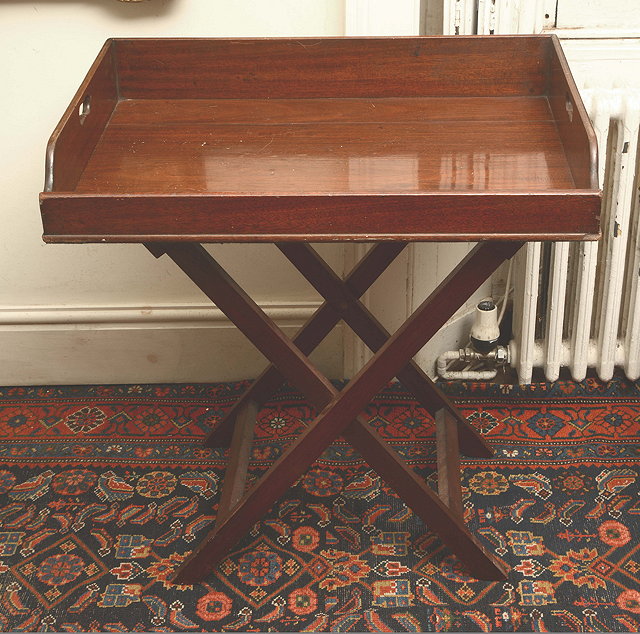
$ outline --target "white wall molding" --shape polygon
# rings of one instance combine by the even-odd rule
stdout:
[[[77,326],[90,325],[94,327],[118,327],[124,325],[143,328],[162,325],[194,327],[217,324],[227,327],[230,322],[220,309],[210,304],[176,304],[170,305],[142,306],[48,306],[38,307],[26,306],[0,307],[0,329],[7,327],[49,327],[77,325]],[[270,318],[281,323],[299,323],[309,318],[319,306],[319,302],[304,301],[295,303],[264,302],[260,306]]]
[[[576,82],[581,89],[590,88],[618,88],[624,90],[640,88],[640,39],[637,35],[632,38],[617,37],[611,38],[578,38],[562,39],[561,44]],[[602,169],[605,163],[601,163]]]
[[[0,309],[0,384],[6,385],[198,382],[229,381],[257,376],[267,362],[254,347],[218,309],[204,305],[176,305],[136,307],[130,306],[104,307],[12,307]],[[303,301],[296,303],[264,303],[262,308],[288,336],[293,336],[319,306],[318,302]],[[342,359],[339,353],[342,328],[336,328],[312,358],[327,376],[339,378],[342,374]]]
[[[557,28],[545,29],[544,33],[555,33],[560,39],[567,40],[585,40],[589,39],[593,41],[603,40],[608,41],[621,39],[637,40],[640,31],[639,28],[612,28],[600,27],[598,28]]]
[[[554,30],[550,32],[555,34],[562,40],[562,44],[565,55],[570,56],[569,61],[583,62],[600,61],[640,61],[640,38],[637,30],[633,37],[622,36],[619,32],[615,35],[603,36],[601,31],[598,37],[591,37],[582,31],[568,30]]]
[[[609,0],[558,0],[557,7],[556,26],[561,29],[577,31],[585,29],[598,32],[618,32],[619,37],[623,31],[628,31],[635,28],[637,34],[640,27],[640,6],[636,0],[617,0],[613,3]]]

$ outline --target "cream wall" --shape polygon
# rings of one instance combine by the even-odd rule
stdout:
[[[114,36],[263,36],[418,35],[425,15],[431,15],[432,26],[422,24],[422,30],[437,32],[440,27],[432,15],[440,0],[203,0],[147,0],[125,3],[114,0],[1,0],[0,5],[0,71],[4,88],[0,108],[0,187],[3,236],[0,242],[0,384],[190,381],[228,380],[255,376],[266,363],[238,331],[165,259],[156,260],[140,245],[43,245],[37,195],[42,190],[45,143],[105,39]],[[292,335],[319,305],[319,298],[271,245],[216,245],[209,248],[287,334]],[[445,274],[455,260],[449,251],[433,244],[407,250],[367,297],[372,310],[393,330]],[[337,329],[313,357],[323,371],[333,377],[352,374],[369,355],[359,341]],[[465,336],[470,303],[418,357],[431,373],[436,355]],[[337,271],[363,253],[363,249],[326,244],[318,248]]]
[[[222,380],[256,375],[263,361],[216,310],[211,310],[201,294],[168,261],[156,260],[140,245],[43,245],[37,197],[43,186],[44,150],[48,138],[105,39],[112,36],[316,36],[344,34],[346,0],[149,0],[139,3],[122,3],[115,0],[40,1],[4,0],[0,5],[0,75],[3,87],[0,103],[0,184],[2,227],[0,246],[0,384],[37,383]],[[260,304],[291,334],[317,306],[318,298],[272,246],[223,246],[210,248]],[[335,333],[317,359],[323,369],[332,376],[342,375],[341,332]],[[343,247],[330,245],[320,248],[335,268],[342,267]]]

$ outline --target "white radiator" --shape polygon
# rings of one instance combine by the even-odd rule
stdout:
[[[601,379],[608,380],[616,367],[622,368],[629,379],[640,379],[640,238],[638,226],[640,219],[640,168],[638,148],[640,109],[640,90],[629,87],[631,78],[620,73],[616,65],[620,58],[637,58],[636,40],[625,43],[620,40],[602,48],[603,58],[611,61],[612,84],[607,86],[608,67],[581,68],[582,82],[580,91],[598,136],[600,181],[603,187],[602,240],[598,243],[528,243],[517,256],[515,265],[513,339],[509,344],[511,358],[521,383],[531,383],[534,368],[542,369],[547,380],[556,380],[562,367],[568,367],[574,380],[583,380],[588,368],[594,368]],[[555,26],[557,0],[444,0],[443,34],[475,34],[537,33]],[[624,89],[615,88],[613,82],[624,85]]]
[[[555,20],[556,0],[445,0],[443,8],[443,34],[448,35],[531,33],[539,33],[542,29],[553,27]]]
[[[543,368],[546,380],[557,380],[561,367],[568,367],[574,380],[583,380],[589,367],[595,368],[599,377],[604,380],[611,379],[615,367],[622,367],[627,377],[634,380],[640,377],[640,238],[638,230],[640,170],[638,143],[640,115],[640,90],[600,88],[582,88],[581,93],[597,134],[599,150],[600,181],[603,185],[602,226],[602,242],[572,244],[561,242],[550,244],[528,243],[517,256],[514,303],[514,338],[509,345],[513,364],[521,383],[531,383],[533,368]]]

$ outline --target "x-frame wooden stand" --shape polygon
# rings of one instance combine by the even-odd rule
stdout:
[[[52,135],[47,148],[45,189],[40,198],[45,241],[55,243],[143,243],[157,258],[166,253],[273,364],[206,439],[208,445],[231,446],[215,526],[174,577],[180,584],[201,580],[338,436],[344,437],[478,578],[498,579],[506,574],[503,565],[486,551],[463,524],[458,451],[477,458],[491,457],[491,449],[420,369],[409,361],[471,294],[525,240],[597,240],[600,214],[596,138],[556,36],[513,37],[293,38],[152,38],[108,40]],[[287,338],[202,247],[200,243],[273,242],[327,300],[292,341]],[[358,300],[410,240],[482,241],[391,337]],[[385,443],[361,415],[371,398],[396,375],[436,419],[438,494],[434,493]],[[245,486],[256,411],[286,378],[320,411],[315,419],[250,490]],[[370,361],[339,393],[306,357],[341,318],[376,352]],[[338,279],[307,243],[370,240],[381,240],[345,280]]]
[[[183,584],[201,581],[230,551],[237,542],[297,480],[338,436],[342,436],[464,563],[473,576],[484,579],[503,579],[507,573],[504,565],[486,550],[464,526],[460,484],[459,451],[473,457],[491,457],[492,449],[431,380],[410,360],[467,298],[505,260],[511,258],[523,244],[517,241],[479,243],[391,337],[358,299],[404,248],[407,242],[382,242],[375,245],[343,282],[306,242],[277,243],[279,249],[326,300],[293,340],[288,339],[201,245],[192,243],[147,243],[147,248],[157,257],[167,254],[272,363],[207,437],[207,446],[231,446],[215,526],[177,572],[173,582]],[[438,477],[438,495],[406,465],[360,414],[378,391],[396,375],[435,418]],[[256,414],[260,405],[277,389],[286,377],[321,412],[252,488],[244,492]],[[340,393],[311,363],[307,356],[342,318],[376,354]]]

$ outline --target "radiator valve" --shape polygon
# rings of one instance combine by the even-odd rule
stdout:
[[[470,344],[478,353],[487,354],[497,346],[500,333],[497,307],[492,299],[485,299],[477,304],[475,311],[475,319],[470,334]]]
[[[496,306],[492,299],[485,299],[477,304],[475,311],[475,319],[470,334],[470,343],[467,347],[445,352],[438,357],[437,364],[437,372],[440,378],[447,380],[457,379],[470,380],[490,380],[496,377],[499,366],[504,366],[510,363],[508,347],[498,345],[500,333],[498,315]],[[456,361],[468,363],[466,369],[456,370],[449,369],[449,364]],[[485,368],[478,369],[478,365]]]

